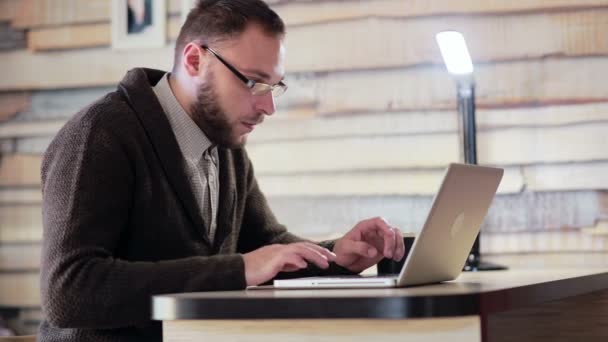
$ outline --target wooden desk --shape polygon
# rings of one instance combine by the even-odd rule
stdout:
[[[608,337],[608,268],[576,269],[515,269],[507,271],[475,273],[463,273],[456,281],[426,286],[397,289],[293,290],[269,290],[193,293],[154,296],[153,301],[153,319],[163,321],[164,341],[375,341],[569,341],[582,337],[581,341],[605,341]]]

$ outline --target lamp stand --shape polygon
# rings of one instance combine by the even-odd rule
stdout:
[[[464,159],[465,163],[470,164],[477,164],[476,135],[475,100],[475,86],[474,81],[470,78],[458,80],[457,84],[458,110],[461,121],[461,125]],[[481,261],[479,234],[478,234],[466,262],[463,271],[470,271],[504,270],[508,268],[504,266]]]

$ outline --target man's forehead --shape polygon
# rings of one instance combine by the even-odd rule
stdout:
[[[284,74],[284,68],[285,48],[282,37],[274,35],[269,35],[265,33],[259,34],[248,34],[246,31],[237,38],[226,40],[219,44],[220,53],[225,53],[225,57],[229,58],[239,65],[243,72],[247,72],[251,75],[255,75],[268,81],[273,80],[281,80]]]

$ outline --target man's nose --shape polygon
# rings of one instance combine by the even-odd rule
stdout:
[[[256,110],[270,116],[270,115],[274,114],[276,109],[275,107],[274,98],[271,91],[268,93],[263,95],[255,96],[256,104]]]

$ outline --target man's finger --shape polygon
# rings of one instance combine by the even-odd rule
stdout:
[[[362,227],[361,233],[368,233],[375,232],[381,235],[386,236],[392,236],[393,233],[391,227],[386,220],[381,217],[376,217],[363,222],[366,222]]]
[[[382,238],[384,247],[383,254],[386,258],[393,258],[395,250],[395,232],[392,227],[388,224],[386,220],[381,217],[373,218],[373,224],[372,229],[375,228],[378,235]]]
[[[325,248],[313,243],[303,242],[303,244],[315,250],[323,255],[330,261],[334,261],[336,258],[336,254],[329,250]]]
[[[308,264],[307,263],[302,257],[297,254],[293,253],[289,253],[282,256],[284,258],[284,262],[281,271],[284,272],[292,272],[301,269],[306,268]]]
[[[300,256],[309,262],[311,262],[318,266],[318,267],[325,268],[329,267],[329,262],[327,257],[313,248],[304,244],[292,244],[288,245],[292,250],[292,251]]]
[[[390,232],[384,234],[383,238],[384,244],[384,253],[383,253],[386,258],[393,258],[394,255],[396,242],[395,237],[395,233],[393,229],[391,227]]]
[[[379,251],[373,246],[363,241],[359,241],[349,240],[344,245],[345,252],[359,255],[363,257],[370,258],[377,256]]]
[[[394,230],[395,234],[395,252],[393,258],[396,261],[400,261],[403,257],[405,253],[405,248],[404,243],[403,236],[400,229],[395,227],[391,228]]]

